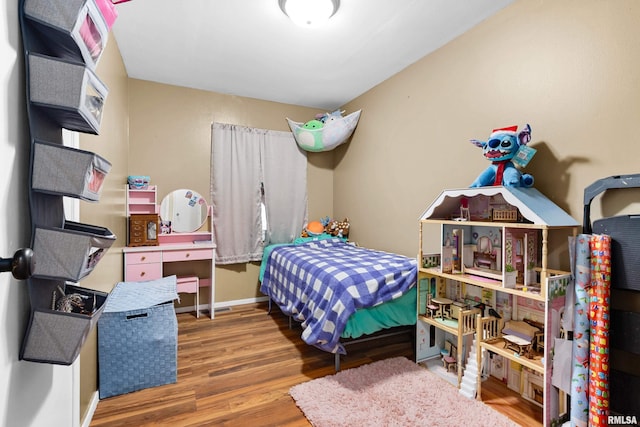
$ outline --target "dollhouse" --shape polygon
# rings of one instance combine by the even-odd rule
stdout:
[[[577,232],[579,223],[534,188],[492,186],[487,187],[446,190],[420,215],[419,258],[423,261],[418,273],[418,295],[426,294],[426,298],[419,298],[416,338],[416,361],[421,362],[440,357],[447,343],[453,343],[457,349],[455,363],[448,364],[457,370],[459,392],[471,398],[480,397],[482,372],[494,374],[510,388],[543,407],[545,426],[557,419],[562,409],[560,391],[551,384],[553,354],[555,339],[561,336],[560,320],[570,274],[548,267],[548,234],[563,231],[568,235]],[[428,236],[422,232],[430,224],[440,225],[440,236]],[[424,301],[431,304],[431,308],[420,306]],[[431,253],[425,249],[433,247],[439,252]]]

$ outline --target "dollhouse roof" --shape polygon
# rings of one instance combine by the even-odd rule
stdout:
[[[535,188],[492,186],[444,190],[421,215],[420,219],[446,219],[459,215],[462,201],[466,198],[471,203],[476,199],[489,200],[501,195],[506,203],[518,209],[521,215],[527,220],[537,225],[545,225],[554,227],[579,226],[578,222]]]

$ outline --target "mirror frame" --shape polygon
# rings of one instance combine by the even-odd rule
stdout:
[[[179,233],[189,233],[196,232],[205,225],[208,217],[209,206],[205,198],[196,191],[182,188],[171,191],[165,196],[161,202],[159,211],[161,220],[160,225],[160,230],[162,234]],[[201,206],[200,217],[201,223],[195,226],[185,229],[176,230],[175,226],[177,222],[176,217],[180,215],[180,212],[175,212],[175,203],[181,200],[185,200],[185,204],[180,206],[185,209],[190,209],[194,207]],[[170,224],[166,223],[170,220]],[[174,205],[172,206],[172,200]],[[193,222],[187,222],[190,224]]]

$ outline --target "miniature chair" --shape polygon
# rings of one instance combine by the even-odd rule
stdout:
[[[451,349],[448,356],[443,356],[443,366],[448,373],[452,369],[454,373],[457,369],[457,366],[456,349],[457,348],[452,345],[451,344]]]
[[[535,351],[543,353],[544,351],[544,331],[540,331],[535,333],[533,341],[533,346],[531,346],[535,348]]]
[[[441,308],[437,305],[436,305],[431,302],[431,294],[428,294],[426,307],[429,311],[432,318],[436,318],[436,314],[439,310]]]

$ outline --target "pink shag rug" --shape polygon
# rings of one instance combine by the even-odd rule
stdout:
[[[467,398],[459,394],[458,389],[450,383],[404,357],[395,357],[339,372],[335,374],[309,381],[290,388],[290,394],[311,424],[318,427],[339,426],[482,426],[498,427],[503,426],[518,426],[514,422],[481,402]]]

